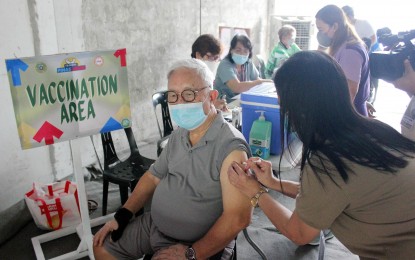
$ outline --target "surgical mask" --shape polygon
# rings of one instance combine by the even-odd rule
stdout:
[[[319,45],[326,48],[330,47],[332,41],[333,40],[324,33],[320,31],[317,34],[317,38]]]
[[[212,72],[214,77],[216,76],[217,69],[219,64],[219,62],[215,61],[203,60],[203,61],[211,71]]]
[[[174,105],[169,105],[171,116],[174,122],[179,126],[188,130],[192,130],[195,129],[201,125],[206,121],[207,117],[204,112],[203,107],[203,102],[199,102],[195,103],[186,103]]]
[[[232,53],[232,58],[235,63],[239,65],[242,65],[246,63],[248,59],[248,56],[250,55],[242,55],[234,53]]]
[[[295,39],[288,39],[287,41],[287,45],[290,47],[295,41]]]

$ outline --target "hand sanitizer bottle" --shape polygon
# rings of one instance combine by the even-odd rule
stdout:
[[[257,113],[261,113],[258,119],[253,122],[250,132],[249,137],[249,143],[253,156],[257,156],[265,159],[269,158],[270,154],[271,133],[272,129],[272,123],[266,120],[264,115],[265,111],[254,111]]]

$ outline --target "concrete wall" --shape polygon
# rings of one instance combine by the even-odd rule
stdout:
[[[2,131],[0,138],[0,198],[0,212],[23,198],[24,193],[29,190],[33,181],[45,183],[65,178],[73,174],[69,142],[59,143],[53,145],[21,151],[16,125],[4,59],[71,52],[101,50],[127,47],[127,58],[134,133],[138,143],[142,144],[157,138],[158,134],[151,103],[151,96],[155,91],[166,89],[167,80],[166,75],[168,68],[175,60],[190,57],[191,45],[199,33],[211,33],[219,37],[218,26],[221,25],[250,28],[255,53],[264,52],[264,40],[269,11],[268,7],[270,0],[231,0],[227,1],[211,0],[177,0],[173,1],[159,0],[122,1],[98,0],[93,1],[79,0],[0,0],[0,6],[5,7],[0,9],[0,36],[2,40],[0,44],[0,123]],[[85,167],[97,161],[89,137],[84,137],[82,151],[82,162]],[[98,134],[93,140],[101,155],[100,140]]]
[[[262,17],[266,17],[266,1],[245,0],[241,1],[209,1],[179,0],[174,1],[154,0],[144,0],[142,1],[85,1],[82,9],[84,38],[86,50],[107,49],[126,47],[129,73],[130,93],[135,134],[137,139],[144,139],[156,134],[156,122],[151,114],[143,112],[152,110],[151,96],[154,92],[166,89],[167,80],[166,76],[168,68],[175,60],[190,57],[191,45],[199,33],[211,33],[218,36],[218,25],[226,25],[252,28],[252,38],[256,51],[260,50],[261,26],[263,21]],[[246,6],[256,6],[254,10]]]
[[[29,189],[33,181],[45,182],[49,182],[53,180],[53,176],[51,162],[49,155],[50,147],[45,147],[24,151],[20,149],[20,144],[18,136],[7,74],[4,59],[8,58],[34,56],[35,54],[34,36],[32,28],[32,22],[29,12],[29,7],[26,0],[1,0],[0,17],[1,24],[0,29],[1,40],[0,45],[0,111],[0,124],[1,128],[0,141],[0,205],[0,211],[23,198],[24,192]]]

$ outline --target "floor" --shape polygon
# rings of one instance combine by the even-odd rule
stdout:
[[[292,242],[279,233],[262,212],[260,208],[256,208],[254,213],[251,224],[247,229],[250,239],[256,243],[268,259],[306,260],[311,259],[317,259],[319,247],[314,245],[297,246]],[[47,232],[37,228],[33,221],[29,221],[12,239],[0,246],[0,259],[10,259],[17,260],[36,259],[31,240],[31,238],[47,233]],[[46,259],[50,259],[75,250],[80,242],[79,238],[76,233],[41,244]],[[335,237],[326,242],[325,259],[357,260],[358,258],[347,250]],[[92,181],[86,181],[85,184],[87,194],[87,198],[98,202],[98,208],[90,214],[90,218],[94,219],[101,216],[101,212],[102,182],[97,179]],[[239,260],[258,260],[263,259],[260,255],[248,242],[242,232],[238,235],[237,242],[237,252]],[[111,185],[109,192],[109,204],[108,212],[114,212],[120,205],[118,189],[115,185]],[[272,196],[289,208],[293,208],[295,204],[295,200],[275,192],[271,192]],[[283,172],[283,179],[298,180],[299,173],[298,168]],[[92,232],[95,233],[98,228],[93,228]],[[85,257],[83,259],[89,259]]]
[[[390,125],[396,129],[396,130],[400,131],[400,121],[411,98],[404,92],[396,88],[392,85],[383,81],[379,81],[379,87],[377,97],[374,104],[377,111],[375,114],[378,119]]]

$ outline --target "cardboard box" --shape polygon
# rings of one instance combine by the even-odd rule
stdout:
[[[247,141],[249,139],[249,135],[253,122],[259,118],[260,114],[254,111],[265,111],[264,114],[266,120],[272,122],[270,153],[276,155],[281,154],[280,131],[280,113],[277,94],[271,91],[266,93],[248,92],[241,93],[240,99],[240,103],[242,108],[242,132]]]

